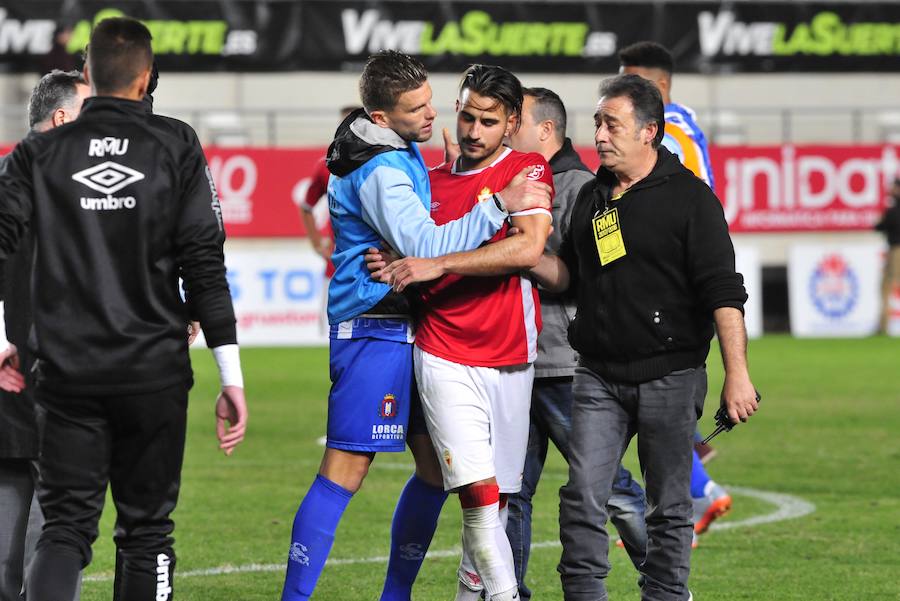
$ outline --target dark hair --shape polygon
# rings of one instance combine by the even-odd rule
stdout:
[[[89,74],[95,90],[99,94],[107,94],[124,90],[133,83],[136,78],[151,68],[153,61],[150,32],[143,24],[136,20],[124,17],[116,17],[103,20],[96,25],[91,35],[88,50],[88,60]]]
[[[643,41],[635,43],[620,50],[618,54],[620,65],[626,67],[632,66],[637,67],[661,69],[670,75],[674,72],[674,61],[671,52],[663,46],[655,42],[647,41]]]
[[[57,109],[71,106],[77,94],[76,84],[87,84],[81,73],[77,70],[69,71],[53,70],[42,77],[33,90],[28,105],[28,117],[29,129],[50,118]]]
[[[463,74],[459,90],[460,94],[467,89],[478,94],[495,100],[506,109],[509,115],[521,116],[521,112],[523,100],[523,88],[517,77],[511,72],[499,66],[478,64],[472,64]]]
[[[158,86],[159,74],[158,67],[156,61],[154,60],[152,65],[151,74],[146,94],[150,95],[153,94]]]
[[[539,87],[532,87],[530,88],[523,88],[523,95],[533,98],[532,111],[532,116],[536,122],[551,121],[554,123],[557,141],[561,142],[565,139],[567,124],[567,115],[565,107],[559,96],[554,92],[548,89]]]
[[[601,98],[628,97],[632,103],[636,120],[642,128],[652,122],[657,124],[658,129],[653,141],[653,147],[657,149],[664,136],[664,107],[661,95],[655,84],[635,74],[622,74],[603,80],[600,85],[599,94]]]
[[[401,52],[393,50],[384,50],[370,56],[364,68],[359,84],[360,95],[363,105],[368,112],[376,110],[389,110],[395,107],[401,94],[418,88],[426,82],[428,74],[423,64],[415,58]]]

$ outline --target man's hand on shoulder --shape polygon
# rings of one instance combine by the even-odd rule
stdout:
[[[499,194],[506,209],[509,214],[536,208],[542,208],[550,211],[552,204],[552,188],[548,184],[528,177],[535,171],[535,165],[531,165],[522,169]]]
[[[216,432],[220,447],[228,457],[234,449],[244,439],[248,417],[248,413],[243,388],[236,386],[223,386],[217,399],[215,408],[216,422]]]

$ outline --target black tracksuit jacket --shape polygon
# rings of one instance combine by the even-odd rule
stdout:
[[[185,331],[189,315],[179,292],[179,277],[183,278],[185,295],[211,347],[236,342],[235,319],[225,273],[223,252],[224,232],[218,198],[203,153],[177,133],[167,119],[153,115],[144,103],[107,97],[87,99],[78,120],[41,134],[29,135],[12,152],[0,173],[0,261],[12,255],[26,226],[34,232],[36,242],[32,289],[34,308],[34,351],[40,362],[40,381],[49,389],[62,394],[125,394],[150,392],[192,379]]]
[[[735,272],[734,252],[721,205],[709,187],[689,171],[665,147],[660,147],[656,165],[648,176],[630,188],[618,201],[609,201],[616,177],[601,167],[595,179],[584,185],[576,200],[570,226],[558,253],[566,264],[577,296],[577,314],[569,329],[569,341],[587,367],[612,380],[637,383],[660,378],[673,371],[703,365],[713,333],[712,311],[723,306],[742,309],[746,298],[742,276]],[[617,207],[626,255],[602,267],[591,222],[606,206]]]

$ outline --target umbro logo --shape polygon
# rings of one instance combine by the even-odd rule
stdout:
[[[145,176],[140,172],[112,161],[108,161],[95,166],[78,172],[72,175],[72,179],[104,194],[110,195],[135,182],[142,180]]]
[[[170,568],[171,561],[166,554],[162,553],[157,555],[157,560],[156,577],[157,581],[155,601],[169,601],[172,592]]]
[[[290,560],[305,566],[309,566],[310,559],[308,555],[308,547],[298,542],[293,542],[289,552],[289,558]]]
[[[422,561],[425,557],[425,551],[422,545],[417,543],[408,543],[400,546],[399,551],[401,559],[408,561]]]

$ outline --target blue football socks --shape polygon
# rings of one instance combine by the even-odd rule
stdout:
[[[391,534],[391,548],[386,580],[380,601],[410,601],[412,588],[435,531],[441,510],[448,495],[441,487],[434,487],[414,475],[409,480],[400,495],[394,513]]]
[[[322,571],[335,538],[335,533],[342,515],[352,496],[351,492],[318,474],[315,480],[301,503],[294,519],[282,601],[305,601],[310,598]]]
[[[693,451],[693,462],[691,476],[691,494],[692,498],[701,498],[705,496],[705,488],[707,483],[711,480],[706,471],[696,451]]]

